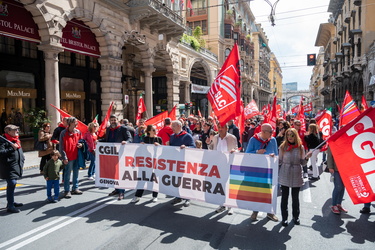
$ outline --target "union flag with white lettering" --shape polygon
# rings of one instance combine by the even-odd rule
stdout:
[[[239,56],[238,47],[236,43],[223,65],[213,84],[212,84],[207,96],[212,106],[214,112],[221,124],[224,124],[230,120],[235,118],[241,114],[241,104],[240,100],[241,94],[240,75],[239,62]]]

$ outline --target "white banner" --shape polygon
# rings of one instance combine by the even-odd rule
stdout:
[[[183,198],[203,201],[209,203],[273,213],[276,211],[278,168],[278,157],[271,157],[267,155],[236,153],[231,154],[214,151],[190,148],[182,149],[178,147],[146,145],[140,144],[98,143],[96,151],[96,187],[109,187],[131,189],[143,189]]]

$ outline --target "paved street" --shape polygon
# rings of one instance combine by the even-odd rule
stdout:
[[[25,170],[24,178],[18,181],[20,185],[16,190],[16,201],[24,203],[20,214],[8,214],[4,208],[6,204],[5,193],[5,182],[0,180],[0,218],[1,224],[0,249],[77,249],[246,249],[374,249],[375,235],[375,206],[369,216],[358,213],[363,205],[354,205],[346,194],[342,205],[349,210],[349,214],[335,215],[330,210],[331,193],[333,188],[329,173],[323,173],[320,180],[316,182],[306,182],[300,195],[301,209],[301,225],[295,225],[291,222],[287,228],[282,227],[280,222],[273,222],[268,220],[265,213],[260,213],[259,220],[252,223],[249,218],[251,211],[236,209],[232,216],[225,213],[215,214],[216,205],[193,201],[190,207],[170,204],[171,198],[159,193],[158,203],[151,203],[151,193],[147,191],[141,201],[134,205],[129,203],[134,194],[133,190],[127,191],[125,200],[117,201],[117,197],[109,197],[108,193],[113,190],[96,188],[93,181],[87,180],[85,169],[80,172],[80,189],[84,191],[83,195],[76,195],[69,199],[62,199],[59,203],[51,204],[46,202],[45,182],[39,173],[39,169],[31,166],[39,164],[35,152],[26,154],[26,160],[29,168]],[[280,197],[278,197],[278,208],[277,217],[282,218],[279,209]]]

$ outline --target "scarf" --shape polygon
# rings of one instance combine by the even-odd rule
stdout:
[[[288,144],[286,151],[290,151],[295,148],[298,148],[298,145],[296,144],[292,144],[288,143],[287,146]]]
[[[18,147],[16,148],[21,148],[21,143],[19,139],[19,136],[15,136],[15,137],[12,136],[7,133],[5,133],[5,135],[6,139],[13,143]]]
[[[270,143],[271,138],[270,138],[266,140],[261,139],[260,134],[261,133],[256,133],[253,137],[259,141],[260,143],[261,141],[261,145],[260,149],[265,149],[268,145],[269,141]]]
[[[61,125],[60,123],[58,127],[66,128],[62,122]]]
[[[187,132],[183,130],[183,131],[178,134],[175,134],[175,138],[178,138],[183,135],[187,134]]]
[[[118,129],[121,125],[118,125],[118,126],[114,128],[110,127],[110,129],[109,127],[110,131],[112,131],[112,132]]]

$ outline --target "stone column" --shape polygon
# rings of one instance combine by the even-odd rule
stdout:
[[[153,117],[153,98],[152,79],[152,74],[156,69],[152,66],[151,65],[149,66],[142,68],[143,73],[144,71],[145,77],[145,99],[144,99],[147,111],[147,118],[149,118]]]
[[[102,79],[101,84],[102,92],[101,96],[102,102],[101,108],[102,112],[102,118],[104,118],[111,102],[113,101],[114,103],[112,111],[112,114],[115,114],[119,119],[123,119],[123,101],[122,84],[121,80],[122,74],[121,67],[123,63],[123,59],[119,58],[104,56],[99,59],[99,63],[101,64],[101,77]]]
[[[46,109],[51,120],[51,125],[52,131],[57,125],[60,120],[60,115],[58,111],[53,107],[49,104],[52,104],[59,108],[60,108],[60,95],[59,86],[60,88],[59,79],[58,54],[64,50],[61,46],[51,45],[39,45],[38,49],[44,52],[45,68],[45,79],[46,99],[45,103]]]
[[[167,94],[168,94],[167,98],[168,106],[167,106],[169,111],[177,104],[179,104],[179,97],[180,91],[179,87],[180,83],[179,79],[179,75],[172,73],[168,73],[170,74],[166,74],[167,80]],[[185,97],[190,99],[190,93],[188,93],[188,97],[187,97],[186,86],[185,87]],[[191,82],[187,83],[190,84],[190,83]]]

